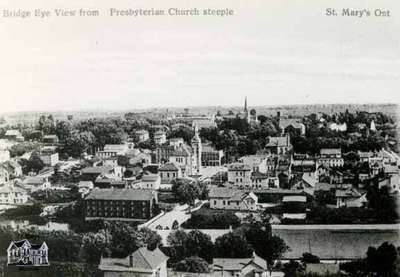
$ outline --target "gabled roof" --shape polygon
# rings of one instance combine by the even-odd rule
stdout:
[[[254,264],[260,268],[260,271],[264,271],[267,270],[267,265],[266,261],[254,253],[253,252],[253,257],[247,258],[214,258],[213,260],[213,264],[214,270],[219,271],[219,270],[230,271],[240,271],[244,268],[250,264]]]
[[[308,184],[312,187],[315,187],[316,183],[317,183],[317,179],[309,174],[305,173],[302,176],[302,181],[303,181]]]
[[[280,127],[284,129],[290,126],[294,127],[296,129],[300,129],[304,127],[304,124],[300,122],[300,119],[280,119],[279,124]]]
[[[178,166],[177,166],[173,163],[166,163],[159,167],[158,171],[177,171],[179,170]]]
[[[113,169],[113,167],[111,166],[100,166],[96,167],[87,167],[82,169],[81,172],[83,174],[98,174],[107,173]]]
[[[241,170],[249,171],[251,170],[250,166],[246,164],[240,163],[233,163],[228,165],[228,170],[233,171],[243,171]]]
[[[5,136],[21,136],[21,134],[19,130],[7,130]]]
[[[46,178],[45,177],[35,176],[33,177],[28,177],[22,182],[25,184],[42,184],[46,182]]]
[[[345,190],[339,189],[335,191],[335,197],[346,198],[356,198],[361,197],[361,195],[356,189],[352,188],[353,189],[349,189]]]
[[[119,271],[146,272],[150,272],[156,269],[163,263],[168,260],[168,257],[164,254],[157,248],[152,251],[144,247],[140,248],[129,256],[125,258],[101,258],[99,269],[105,271]],[[131,260],[132,264],[129,264]]]
[[[11,192],[20,193],[26,193],[26,190],[22,188],[17,185],[7,184],[3,184],[5,185],[0,185],[0,193],[13,193]]]
[[[182,148],[178,148],[180,149],[177,149],[170,154],[170,156],[180,156],[187,157],[189,156],[189,152],[186,150]]]
[[[142,181],[149,182],[154,182],[156,181],[160,178],[159,175],[155,174],[151,174],[147,175],[143,175],[142,180]]]

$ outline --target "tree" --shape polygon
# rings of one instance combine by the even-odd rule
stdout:
[[[389,192],[389,189],[386,185],[379,189],[378,178],[375,178],[370,185],[367,190],[367,194],[366,196],[368,200],[368,206],[374,211],[375,217],[378,221],[388,223],[395,221],[398,217],[397,210],[396,197]]]
[[[195,200],[200,198],[202,195],[204,198],[204,193],[201,189],[205,190],[204,186],[200,186],[199,183],[189,179],[180,178],[172,181],[172,190],[178,200],[182,202],[186,203],[190,205],[193,205]]]
[[[66,138],[64,148],[64,152],[68,154],[68,155],[76,158],[80,157],[83,153],[88,151],[90,150],[92,146],[94,146],[96,139],[94,135],[89,131],[85,131],[83,132],[73,131],[70,136]]]
[[[272,236],[271,227],[268,222],[266,225],[255,224],[251,224],[243,226],[234,231],[243,234],[246,240],[254,249],[257,255],[261,257],[266,260],[269,267],[273,267],[272,266],[275,260],[279,260],[283,255],[289,248],[284,241],[280,238],[276,236]]]
[[[110,224],[109,229],[111,236],[110,244],[109,244],[111,252],[113,256],[122,258],[127,256],[136,250],[144,245],[143,235],[135,229],[136,228],[126,223],[120,222],[114,222]]]
[[[98,264],[102,255],[107,257],[110,253],[107,242],[107,236],[104,230],[103,232],[93,233],[85,233],[82,240],[82,258],[83,258],[85,262],[92,264]]]
[[[65,121],[57,121],[56,124],[55,129],[55,133],[61,143],[64,143],[69,136],[70,136],[73,129],[72,126],[71,122]]]
[[[209,273],[210,271],[210,267],[208,263],[203,259],[199,257],[193,256],[195,257],[189,257],[182,260],[175,265],[175,271],[187,272],[198,273]]]
[[[394,245],[387,243],[389,242],[385,242],[378,247],[379,248],[371,247],[368,248],[366,261],[370,271],[375,273],[379,276],[385,277],[386,276],[392,276],[396,271],[396,262],[399,258],[398,253]]]
[[[191,128],[187,126],[181,126],[177,129],[175,129],[171,131],[168,135],[168,138],[183,138],[184,141],[189,144],[191,143],[191,139],[193,138],[194,134],[194,130]]]
[[[224,235],[217,238],[215,242],[215,249],[216,257],[227,258],[246,258],[251,257],[253,252],[253,248],[246,240],[243,236],[240,236],[233,233],[229,233]]]
[[[304,270],[304,269],[300,263],[296,261],[291,260],[289,263],[285,263],[283,266],[282,270],[284,273],[285,274],[284,277],[295,277],[302,276],[299,274],[302,274]]]
[[[301,260],[303,264],[308,264],[313,263],[311,264],[320,263],[320,261],[319,257],[307,252],[302,254],[302,258]]]
[[[37,173],[45,167],[44,163],[40,158],[40,156],[38,152],[33,152],[28,160],[21,160],[22,167],[24,174],[26,174],[30,172],[34,172]]]
[[[185,244],[186,252],[187,256],[198,256],[206,260],[206,261],[211,263],[212,261],[214,250],[214,246],[209,235],[205,234],[198,230],[193,230],[188,233],[187,239],[185,242],[186,246]]]
[[[204,259],[208,262],[212,262],[214,246],[209,235],[205,234],[198,230],[194,230],[187,233],[182,230],[176,230],[171,233],[167,238],[168,243],[171,247],[171,263],[177,262],[181,260],[186,257],[196,256],[200,257]]]
[[[41,131],[45,134],[54,134],[55,129],[55,125],[53,116],[52,115],[48,115],[47,118],[45,115],[41,115],[38,122],[38,129]]]
[[[154,250],[154,249],[159,247],[162,246],[162,239],[160,235],[156,232],[148,228],[141,228],[139,232],[140,232],[144,242],[149,250]]]

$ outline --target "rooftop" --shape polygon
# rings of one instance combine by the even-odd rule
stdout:
[[[341,149],[339,148],[323,148],[320,150],[320,154],[323,155],[341,155]]]
[[[246,164],[240,163],[233,163],[228,165],[228,170],[233,171],[243,171],[241,170],[249,171],[251,170],[250,166]]]
[[[284,196],[282,202],[302,202],[306,203],[307,201],[307,200],[306,196],[299,196],[295,195],[297,196]]]
[[[144,247],[142,247],[134,252],[129,256],[125,258],[102,258],[99,265],[99,269],[105,271],[132,271],[137,272],[146,271],[152,271],[156,269],[163,263],[168,260],[168,257],[164,254],[157,248],[152,251]],[[129,263],[131,259],[132,264]]]
[[[83,174],[94,174],[98,173],[99,174],[106,173],[110,172],[113,168],[112,166],[100,166],[96,167],[87,167],[82,169],[81,172]]]
[[[127,189],[95,189],[90,192],[90,194],[84,199],[87,200],[121,200],[144,201],[148,201],[153,200],[154,196],[153,192],[147,190]]]
[[[154,182],[158,180],[160,178],[159,175],[154,174],[151,174],[147,175],[143,175],[142,180],[142,181],[149,182]]]
[[[177,166],[173,163],[166,163],[162,165],[161,165],[158,170],[159,171],[177,171],[179,170],[178,166]]]

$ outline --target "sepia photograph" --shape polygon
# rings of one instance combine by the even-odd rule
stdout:
[[[0,0],[0,277],[400,277],[400,159],[399,136],[400,100],[400,2],[393,0],[370,1],[284,0],[277,1],[211,0],[119,0],[115,1],[41,0]]]

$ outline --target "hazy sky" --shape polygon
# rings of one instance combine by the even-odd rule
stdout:
[[[400,0],[386,1],[356,0],[351,1],[226,0],[171,1],[165,0],[106,1],[50,0],[1,0],[0,9],[12,9],[97,8],[103,13],[99,18],[64,18],[36,19],[0,18],[0,84],[1,90],[0,112],[26,110],[126,109],[166,106],[242,105],[244,96],[248,96],[249,105],[265,105],[323,103],[366,103],[385,102],[400,103]],[[175,17],[117,18],[108,16],[108,8],[170,8],[172,7],[201,9],[211,7],[234,9],[235,15],[228,18],[208,17]],[[386,18],[372,17],[364,18],[328,17],[324,15],[327,7],[339,10],[344,8],[390,9],[391,17]]]

